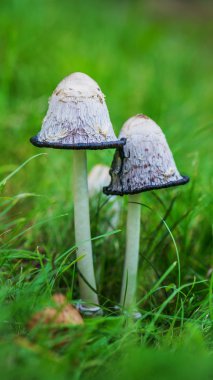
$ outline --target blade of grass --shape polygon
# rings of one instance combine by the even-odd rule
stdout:
[[[49,222],[69,215],[70,214],[64,214],[54,217],[45,219],[29,227],[23,231],[19,233],[12,238],[6,243],[1,247],[3,248],[5,247],[13,241],[22,236],[27,232],[33,229]]]
[[[160,278],[152,288],[149,292],[147,292],[143,298],[139,301],[138,300],[137,305],[139,305],[145,302],[152,294],[158,290],[160,285],[172,271],[173,271],[177,264],[176,260],[175,262],[170,265],[170,266]]]
[[[0,189],[3,186],[5,186],[6,182],[16,174],[28,163],[32,160],[40,156],[47,155],[47,153],[40,153],[38,154],[33,156],[29,158],[25,161],[13,171],[6,177],[2,180],[0,182]]]

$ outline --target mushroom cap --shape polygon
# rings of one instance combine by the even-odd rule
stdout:
[[[156,189],[165,188],[173,186],[183,185],[189,181],[189,177],[180,175],[165,137],[161,129],[155,122],[145,115],[139,114],[127,120],[122,127],[119,138],[126,138],[126,145],[121,149],[116,150],[110,171],[111,179],[111,184],[103,189],[104,193],[108,195],[116,195],[133,194]]]
[[[124,140],[118,140],[114,133],[105,101],[105,98],[98,85],[94,80],[84,73],[73,73],[62,80],[55,89],[49,101],[49,107],[46,115],[43,121],[41,131],[35,136],[30,139],[32,144],[39,147],[49,147],[59,149],[104,149],[112,147],[118,147],[125,144]]]

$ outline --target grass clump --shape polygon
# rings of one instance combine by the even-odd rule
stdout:
[[[75,4],[67,1],[6,1],[2,0],[0,16],[1,64],[0,79],[0,148],[3,153],[0,158],[1,193],[0,198],[0,298],[1,302],[0,325],[0,368],[2,379],[46,379],[133,378],[175,378],[209,379],[212,373],[212,330],[213,310],[212,306],[211,197],[210,183],[211,173],[211,143],[212,109],[211,69],[212,51],[211,46],[212,24],[207,16],[203,20],[193,11],[193,17],[184,18],[182,14],[158,15],[145,4],[127,1],[123,4],[116,2],[79,1]],[[100,300],[105,313],[104,317],[86,321],[85,325],[61,329],[59,334],[53,335],[51,329],[28,329],[27,324],[33,314],[51,304],[52,293],[61,292],[70,300],[78,300],[73,223],[73,207],[70,196],[71,180],[71,152],[45,150],[46,156],[32,157],[40,153],[27,142],[39,128],[46,111],[47,100],[55,86],[64,76],[75,71],[86,72],[97,80],[106,95],[112,121],[117,134],[124,120],[140,111],[146,113],[162,126],[180,169],[191,177],[191,184],[181,189],[156,191],[143,196],[142,223],[143,234],[140,244],[140,266],[137,299],[142,319],[134,324],[125,317],[113,317],[112,306],[116,305],[120,296],[125,238],[126,201],[119,197],[121,211],[116,234],[106,217],[112,206],[102,195],[91,200],[91,216],[95,266]],[[88,153],[89,169],[97,163],[110,164],[114,151]]]

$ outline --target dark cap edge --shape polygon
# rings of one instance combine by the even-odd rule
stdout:
[[[34,136],[30,138],[30,142],[35,146],[41,148],[64,149],[62,150],[100,150],[114,148],[118,148],[123,146],[127,143],[125,138],[119,139],[121,140],[112,141],[97,143],[80,143],[74,144],[52,143],[44,141],[39,141],[37,136]]]
[[[136,194],[153,190],[155,190],[172,187],[179,186],[186,184],[190,181],[190,178],[187,176],[181,176],[183,177],[179,180],[177,181],[173,181],[166,183],[168,184],[157,185],[153,185],[145,186],[141,188],[137,188],[132,191],[126,191],[122,192],[118,191],[110,191],[110,186],[104,187],[103,189],[103,193],[107,195],[117,195],[121,196],[126,195]]]

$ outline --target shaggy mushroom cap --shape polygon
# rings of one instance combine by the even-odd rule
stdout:
[[[46,115],[43,121],[41,131],[35,136],[30,139],[32,144],[39,147],[48,147],[62,149],[103,149],[116,147],[124,145],[125,141],[119,141],[115,136],[105,101],[105,98],[98,85],[94,80],[87,75],[82,73],[73,73],[61,81],[53,93],[49,101],[49,107]]]
[[[121,149],[117,149],[114,157],[110,171],[111,179],[111,184],[103,189],[104,193],[108,195],[112,194],[116,195],[133,194],[155,189],[166,188],[172,186],[182,185],[188,182],[189,178],[180,174],[177,168],[163,132],[157,124],[147,116],[141,114],[130,118],[124,124],[120,133],[119,138],[126,138],[126,145]]]

